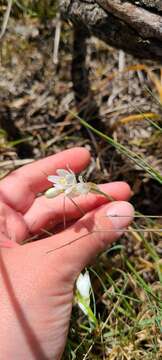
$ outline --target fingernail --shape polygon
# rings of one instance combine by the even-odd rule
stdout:
[[[120,236],[124,231],[126,227],[132,222],[134,215],[134,209],[132,205],[130,203],[122,201],[118,201],[109,204],[107,210],[106,215],[110,220],[113,226],[113,228]]]

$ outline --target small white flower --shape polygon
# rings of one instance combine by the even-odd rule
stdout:
[[[62,193],[66,196],[70,198],[76,197],[80,195],[86,195],[91,192],[105,196],[108,200],[113,201],[113,198],[107,194],[101,191],[98,186],[94,183],[90,182],[86,182],[84,181],[82,176],[78,176],[78,182],[76,176],[72,170],[58,169],[56,172],[57,175],[52,176],[52,175],[48,176],[48,180],[53,183],[53,187],[49,189],[45,192],[45,196],[48,198],[52,198]]]
[[[69,170],[59,169],[56,172],[57,175],[53,176],[48,176],[48,180],[53,183],[54,188],[48,189],[45,194],[47,198],[52,198],[62,193],[64,193],[65,196],[73,198],[74,197],[81,195],[87,195],[89,192],[91,187],[89,183],[84,182],[82,176],[79,176],[78,180],[80,181],[78,183],[76,177],[76,176],[73,171]]]
[[[90,192],[91,188],[91,187],[90,183],[87,183],[83,181],[83,177],[81,176],[79,176],[79,183],[77,185],[77,190],[80,196],[81,195],[86,195]]]
[[[81,273],[78,278],[76,282],[76,287],[78,292],[80,296],[83,300],[87,307],[89,307],[90,303],[91,284],[89,273],[87,270],[84,275]],[[87,310],[84,305],[80,302],[78,302],[78,304],[81,309],[86,316],[88,314]]]
[[[70,170],[58,169],[56,172],[57,175],[53,176],[48,176],[48,180],[53,183],[54,188],[48,189],[45,194],[47,196],[45,197],[51,198],[56,196],[60,194],[60,193],[64,193],[66,195],[64,196],[69,196],[73,191],[75,187],[77,184],[77,182],[75,174]]]
[[[48,176],[48,180],[51,181],[56,189],[64,191],[65,190],[72,186],[73,186],[78,183],[77,182],[75,174],[71,171],[66,170],[62,169],[58,169],[56,172],[57,175],[53,176]]]

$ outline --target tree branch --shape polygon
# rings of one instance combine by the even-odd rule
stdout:
[[[129,2],[121,2],[121,0],[60,0],[60,6],[63,18],[72,21],[76,26],[81,26],[89,31],[91,35],[94,35],[114,47],[123,49],[127,52],[139,57],[157,60],[162,60],[162,16],[153,13],[134,5]],[[128,14],[124,7],[126,5],[135,7],[136,18],[131,21],[131,13]],[[146,14],[146,19],[142,19],[142,15]],[[117,5],[124,6],[120,8],[121,14]],[[148,0],[139,0],[140,3]],[[157,20],[157,25],[153,22]],[[140,19],[138,15],[140,10]],[[109,4],[109,10],[107,9]],[[134,10],[132,14],[134,16]],[[154,18],[154,21],[150,20]],[[144,23],[145,25],[145,31],[144,28]]]
[[[140,36],[145,39],[152,38],[156,38],[162,41],[162,16],[153,13],[149,11],[130,3],[131,2],[124,2],[120,0],[96,0],[96,2],[106,10],[118,18],[124,21],[138,32]]]

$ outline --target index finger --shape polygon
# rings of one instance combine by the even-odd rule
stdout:
[[[54,174],[58,168],[64,168],[68,167],[75,172],[80,172],[89,164],[90,160],[90,155],[89,151],[85,149],[80,147],[69,149],[61,152],[55,155],[50,156],[44,159],[36,161],[14,171],[0,182],[0,200],[3,201],[16,210],[25,213],[27,209],[31,206],[37,193],[41,192],[47,189],[50,185],[47,179],[47,175]]]

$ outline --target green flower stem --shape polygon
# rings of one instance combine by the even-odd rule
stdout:
[[[96,328],[98,326],[98,322],[97,319],[91,309],[89,305],[87,305],[86,300],[82,297],[78,291],[77,290],[76,297],[76,301],[77,303],[81,303],[84,307],[87,312],[87,314],[89,321],[95,325]]]

